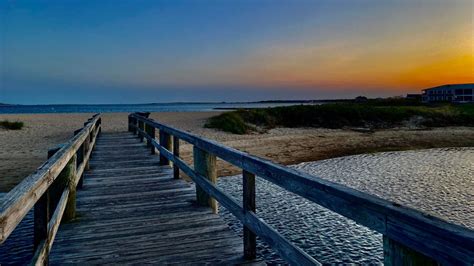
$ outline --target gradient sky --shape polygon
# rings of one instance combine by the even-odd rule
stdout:
[[[0,102],[17,103],[127,103],[181,101],[231,101],[277,99],[347,98],[359,95],[376,96],[398,95],[445,83],[474,82],[474,9],[472,0],[352,0],[302,1],[254,0],[186,1],[94,0],[28,1],[0,0]]]

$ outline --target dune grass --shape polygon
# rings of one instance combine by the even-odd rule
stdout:
[[[0,121],[0,127],[11,130],[21,130],[23,128],[24,124],[23,122],[17,121],[12,122],[7,120],[2,120],[4,121]]]
[[[238,110],[224,113],[210,118],[205,125],[205,127],[218,129],[237,134],[244,134],[253,131],[257,128],[271,129],[277,127],[317,127],[334,129],[348,127],[363,127],[375,129],[390,128],[401,126],[415,119],[418,126],[433,127],[456,126],[474,126],[474,105],[454,105],[448,104],[436,106],[398,105],[389,106],[369,103],[364,104],[346,103],[341,103],[317,105],[301,105],[260,109]]]

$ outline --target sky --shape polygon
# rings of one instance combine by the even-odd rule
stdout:
[[[188,101],[239,101],[350,98],[360,95],[372,97],[385,97],[417,92],[424,88],[443,84],[474,82],[474,1],[468,0],[292,0],[198,0],[192,1],[128,0],[66,0],[56,1],[0,0],[0,102],[23,104],[86,103],[138,103]]]

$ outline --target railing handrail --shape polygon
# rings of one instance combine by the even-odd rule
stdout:
[[[229,147],[214,141],[157,122],[151,119],[132,113],[128,117],[183,140],[240,168],[267,180],[287,190],[303,197],[384,235],[384,236],[439,262],[445,264],[465,264],[472,265],[474,261],[474,231],[468,228],[445,221],[441,219],[378,197],[333,182],[292,169]],[[220,190],[203,176],[197,173],[182,160],[166,149],[135,124],[128,125],[136,128],[142,136],[146,138],[159,150],[161,155],[172,161],[198,185],[232,212],[242,223],[264,239],[271,242],[275,238],[264,238],[258,228],[252,227],[254,222],[263,222],[252,212],[244,211],[240,205],[224,192]],[[292,260],[292,254],[288,254],[277,246],[281,243],[268,243],[286,259]],[[307,257],[306,253],[297,248],[291,252],[301,252],[300,256]],[[263,232],[271,234],[278,234],[275,230]],[[288,242],[283,246],[287,247],[292,244]],[[280,235],[277,235],[278,240],[282,240]]]
[[[11,190],[2,198],[2,202],[0,206],[0,245],[4,242],[25,216],[33,207],[40,198],[49,188],[53,182],[57,178],[89,136],[93,130],[100,130],[100,114],[94,115],[74,137],[69,140],[51,157],[33,173],[28,176]],[[87,162],[84,161],[78,168],[78,172],[83,171]]]

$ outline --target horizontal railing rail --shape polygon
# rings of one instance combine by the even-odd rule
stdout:
[[[26,178],[3,197],[0,207],[0,244],[5,242],[10,235],[30,210],[34,207],[34,254],[32,263],[38,265],[47,264],[50,250],[61,221],[72,220],[75,215],[75,201],[76,187],[82,187],[83,173],[88,167],[90,158],[97,136],[101,130],[101,116],[97,113],[85,123],[83,128],[74,132],[74,137],[64,144],[48,152],[48,160],[33,173]]]
[[[135,113],[128,116],[129,130],[138,135],[142,140],[146,139],[153,152],[156,148],[160,153],[160,164],[173,163],[176,178],[176,169],[180,169],[196,183],[197,201],[215,208],[212,203],[215,199],[237,217],[244,226],[244,253],[247,258],[255,258],[255,234],[267,243],[288,262],[298,264],[319,264],[316,260],[290,242],[255,214],[255,176],[258,176],[285,189],[346,217],[383,235],[384,241],[384,260],[388,264],[403,260],[420,261],[433,264],[440,263],[448,265],[474,265],[474,230],[454,224],[421,212],[333,182],[292,169],[175,128],[159,123],[140,114]],[[244,181],[242,206],[226,193],[216,187],[214,183],[216,178],[215,161],[217,157],[242,169]],[[179,139],[194,145],[194,168],[187,165],[179,156]],[[155,137],[155,129],[159,129],[159,143]]]

